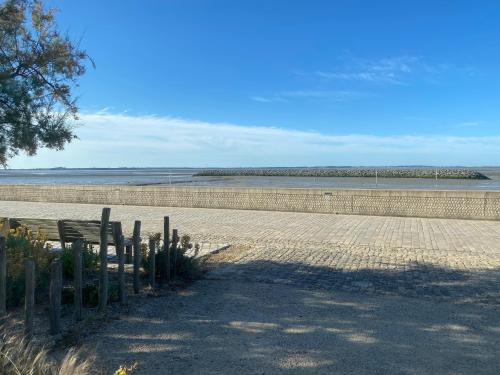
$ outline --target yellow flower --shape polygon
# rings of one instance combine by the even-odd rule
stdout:
[[[139,366],[138,362],[134,362],[132,365],[128,366],[120,366],[114,373],[114,375],[131,375],[134,370]]]

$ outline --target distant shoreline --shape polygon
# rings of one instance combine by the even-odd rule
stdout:
[[[487,168],[477,167],[437,167],[438,175],[436,180],[436,167],[401,167],[397,168],[399,175],[388,175],[383,173],[383,169],[396,169],[396,167],[358,167],[354,168],[326,167],[275,168],[225,168],[183,169],[174,168],[98,169],[30,169],[18,170],[8,169],[0,171],[0,184],[81,185],[97,185],[160,186],[164,185],[185,186],[287,188],[340,188],[355,189],[359,188],[390,189],[488,190],[500,191],[500,167]],[[273,172],[262,176],[256,175],[255,169],[264,170],[270,169]],[[471,175],[470,172],[478,172],[487,177],[487,179]],[[427,175],[416,175],[416,170],[427,170]],[[332,176],[332,169],[341,169],[342,173]],[[411,174],[401,174],[403,169],[411,169]],[[208,171],[211,176],[198,176],[194,174],[203,174]],[[458,174],[457,170],[464,170],[468,175]],[[252,170],[252,175],[241,172],[245,170]],[[307,170],[308,173],[298,173],[299,170]],[[345,173],[350,169],[357,173]],[[212,175],[213,170],[222,171]],[[325,169],[328,173],[319,173]],[[232,171],[238,169],[238,174]],[[449,174],[453,171],[454,175]]]

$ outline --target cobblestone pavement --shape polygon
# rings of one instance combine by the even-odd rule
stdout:
[[[218,280],[226,279],[288,285],[318,290],[340,290],[370,294],[397,295],[445,300],[456,302],[471,302],[500,306],[500,259],[499,252],[489,254],[478,252],[432,251],[424,249],[390,248],[356,245],[305,246],[298,244],[285,246],[275,245],[264,245],[237,247],[216,256],[211,261],[216,265],[207,276],[211,279]]]
[[[233,244],[232,249],[215,257],[218,267],[209,273],[212,278],[234,278],[328,289],[336,288],[374,293],[394,293],[415,296],[452,298],[488,302],[500,300],[500,223],[491,221],[337,215],[302,213],[185,208],[140,207],[136,206],[112,206],[111,219],[122,221],[125,231],[131,231],[134,219],[142,220],[143,233],[161,231],[163,216],[169,214],[171,225],[182,233],[189,233],[195,241]],[[91,219],[99,218],[102,206],[96,205],[19,202],[0,202],[0,216],[21,217]]]

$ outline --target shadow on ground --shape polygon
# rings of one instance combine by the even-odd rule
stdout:
[[[265,260],[257,260],[240,264],[228,263],[219,264],[207,276],[213,279],[225,279],[229,278],[234,280],[251,281],[298,286],[302,288],[312,289],[360,292],[367,294],[384,294],[433,299],[443,299],[454,302],[469,302],[493,304],[500,305],[500,269],[488,269],[469,271],[437,266],[430,264],[412,262],[400,267],[393,266],[396,269],[360,269],[353,271],[329,267],[304,265],[303,263],[283,263]]]
[[[493,283],[498,280],[498,269],[478,276],[447,269],[414,265],[403,272],[371,271],[344,272],[290,263],[286,264],[259,261],[251,263],[225,265],[209,273],[208,278],[197,282],[188,289],[174,295],[144,301],[126,317],[107,326],[105,330],[92,337],[89,347],[96,346],[101,360],[113,368],[124,362],[139,361],[138,374],[447,374],[499,374],[500,312],[497,304],[456,304],[466,296],[493,297]],[[416,297],[409,297],[405,290],[416,291]],[[355,286],[348,293],[344,289],[344,285]],[[359,293],[370,289],[374,294]]]

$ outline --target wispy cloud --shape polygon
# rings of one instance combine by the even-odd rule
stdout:
[[[405,83],[405,78],[415,73],[435,74],[448,68],[445,64],[441,64],[434,66],[427,64],[420,58],[413,56],[399,56],[387,58],[377,59],[372,60],[349,57],[342,59],[342,63],[334,69],[330,70],[320,70],[313,72],[314,75],[323,79],[334,80],[359,81],[382,84],[395,84],[397,85]]]
[[[284,101],[284,99],[280,97],[275,96],[271,97],[255,96],[251,96],[250,99],[257,102],[263,103],[282,102]]]
[[[249,98],[252,100],[263,103],[284,102],[288,102],[294,99],[298,99],[302,98],[309,99],[319,99],[337,102],[342,102],[370,95],[370,94],[363,92],[344,90],[293,90],[289,91],[282,91],[274,95],[266,97],[262,96],[254,96]]]
[[[344,101],[370,95],[363,92],[344,90],[325,91],[311,90],[299,90],[297,91],[285,91],[280,94],[283,96],[288,97],[292,97],[316,98],[320,98],[327,99],[335,101]]]
[[[473,128],[478,127],[482,124],[481,123],[480,121],[468,121],[466,122],[462,122],[455,125],[455,128]]]
[[[332,69],[307,72],[297,70],[291,71],[294,75],[303,77],[316,77],[322,81],[321,90],[313,89],[307,89],[283,91],[278,91],[268,95],[262,95],[250,96],[251,100],[262,103],[289,102],[297,98],[324,99],[337,102],[343,102],[364,97],[375,96],[372,92],[360,91],[359,86],[347,85],[340,86],[337,81],[344,81],[383,85],[404,85],[419,77],[430,83],[437,83],[437,77],[440,73],[451,69],[450,65],[444,64],[430,65],[417,56],[399,56],[377,59],[360,59],[348,55],[340,57],[336,67]],[[335,81],[335,90],[323,89],[331,87],[328,81]],[[344,87],[347,89],[337,90]]]
[[[79,137],[62,152],[43,150],[36,157],[17,156],[9,165],[14,168],[47,167],[59,166],[74,167],[100,166],[105,167],[134,166],[211,166],[322,165],[457,164],[469,165],[478,164],[500,164],[500,136],[482,137],[468,137],[437,135],[402,135],[336,134],[335,129],[343,129],[342,124],[332,125],[331,134],[261,126],[247,126],[225,123],[215,123],[170,117],[148,116],[135,116],[124,114],[98,112],[82,114],[81,119],[83,125],[76,130]]]

